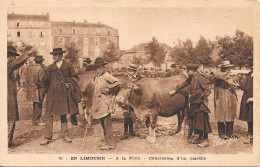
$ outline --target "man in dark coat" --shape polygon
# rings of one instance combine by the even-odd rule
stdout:
[[[8,129],[8,146],[10,146],[12,145],[13,137],[15,126],[16,121],[20,120],[19,119],[18,105],[17,98],[17,88],[14,76],[14,70],[16,70],[20,68],[27,60],[30,57],[26,54],[21,56],[17,53],[17,51],[14,47],[10,46],[8,46],[7,49],[7,55],[8,61],[7,65],[8,69],[7,68],[8,76],[7,80],[8,84]],[[15,57],[19,56],[18,58]]]
[[[36,84],[40,87],[44,85],[47,89],[46,104],[46,112],[45,129],[44,140],[39,144],[44,145],[49,143],[52,138],[53,124],[53,119],[54,115],[60,116],[61,124],[61,136],[65,142],[71,143],[72,141],[68,135],[67,114],[71,114],[71,119],[72,125],[78,123],[72,121],[75,120],[76,122],[76,114],[78,114],[78,108],[77,103],[70,103],[71,99],[70,90],[72,86],[68,81],[74,76],[75,72],[73,66],[65,60],[62,60],[63,54],[67,51],[63,51],[62,48],[54,48],[50,54],[53,54],[54,63],[48,66],[49,67],[45,70],[45,74],[42,79],[40,83]]]
[[[131,107],[127,104],[125,104],[127,109],[127,111],[123,113],[124,119],[124,133],[122,137],[121,136],[121,140],[123,140],[128,138],[128,129],[131,136],[137,136],[137,135],[134,131],[133,127],[134,119],[133,117],[134,113],[133,108]],[[120,87],[126,87],[128,83],[133,83],[141,79],[141,75],[137,72],[138,66],[134,64],[130,64],[128,68],[128,74],[123,76],[125,77],[121,80],[125,81],[121,83],[122,86]]]
[[[194,144],[198,144],[198,147],[209,147],[208,134],[212,132],[211,126],[209,121],[209,117],[208,113],[210,113],[210,111],[208,107],[207,108],[208,101],[208,97],[211,93],[210,86],[207,82],[205,78],[201,76],[202,75],[197,72],[199,66],[195,64],[190,64],[187,66],[189,77],[185,82],[177,86],[176,90],[169,92],[170,95],[172,95],[177,91],[189,85],[190,87],[190,99],[189,97],[190,105],[189,117],[190,123],[190,128],[189,132],[191,132],[192,133],[188,135],[190,136],[194,131],[195,134],[199,134],[199,135],[198,139],[191,141]]]
[[[35,84],[41,80],[44,74],[44,69],[45,71],[46,67],[43,63],[44,59],[43,56],[39,55],[37,55],[34,60],[35,61],[35,65],[30,67],[28,71],[28,91],[30,99],[29,100],[33,102],[33,110],[32,125],[35,126],[40,125],[44,125],[41,119],[42,113],[42,103],[44,99],[46,90],[44,89],[46,88],[37,89],[36,85]]]
[[[240,82],[239,88],[243,90],[244,92],[242,97],[240,109],[240,113],[239,120],[246,121],[247,121],[248,127],[248,138],[243,142],[246,144],[253,144],[253,71],[250,71],[247,75],[246,80],[245,80],[242,82]]]

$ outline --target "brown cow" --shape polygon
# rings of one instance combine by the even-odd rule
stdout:
[[[149,134],[147,138],[150,143],[155,142],[155,127],[157,120],[158,116],[166,117],[170,117],[176,115],[178,116],[178,128],[175,134],[181,131],[182,124],[184,117],[188,113],[186,112],[188,105],[188,87],[179,91],[172,97],[168,95],[169,90],[173,90],[179,84],[186,80],[186,76],[182,75],[177,75],[177,76],[166,78],[160,78],[156,79],[152,78],[144,78],[134,84],[129,84],[128,90],[119,91],[124,94],[125,98],[118,96],[117,102],[121,103],[119,102],[125,103],[133,108],[137,118],[141,121],[145,121],[146,125],[149,129]]]

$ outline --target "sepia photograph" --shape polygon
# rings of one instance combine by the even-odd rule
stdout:
[[[255,148],[259,142],[259,121],[253,110],[257,107],[256,96],[257,85],[255,79],[257,75],[256,54],[260,54],[255,49],[259,44],[259,26],[257,21],[259,2],[242,0],[236,1],[229,0],[227,4],[219,4],[214,1],[198,1],[198,4],[190,1],[177,3],[172,1],[133,1],[134,3],[116,0],[104,1],[81,0],[77,1],[8,0],[1,3],[1,14],[4,36],[1,42],[2,54],[8,54],[1,57],[1,79],[6,79],[6,84],[1,83],[1,87],[6,93],[1,99],[1,108],[7,108],[2,111],[1,120],[4,120],[1,134],[2,146],[10,160],[0,158],[0,164],[12,164],[10,157],[37,156],[44,162],[44,156],[52,157],[53,162],[66,163],[89,161],[94,165],[110,163],[124,166],[128,163],[136,165],[146,165],[171,166],[175,163],[192,164],[194,160],[198,163],[214,158],[214,165],[223,165],[239,164],[240,157],[253,160],[249,162],[241,160],[241,164],[250,165],[259,165],[259,151]],[[216,157],[225,159],[223,155],[234,157],[224,162],[217,162]]]

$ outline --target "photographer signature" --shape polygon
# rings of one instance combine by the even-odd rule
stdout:
[[[211,141],[211,145],[214,147],[221,145],[227,144],[227,146],[230,146],[231,143],[236,141],[239,139],[237,138],[230,138],[226,140],[220,139],[221,138],[216,138],[212,143]]]

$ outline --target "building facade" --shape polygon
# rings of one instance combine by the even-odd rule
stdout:
[[[107,48],[109,41],[114,42],[118,48],[119,46],[119,41],[118,30],[101,23],[89,23],[85,20],[84,22],[67,22],[55,21],[51,22],[49,13],[44,14],[40,15],[31,15],[17,14],[11,13],[13,14],[8,14],[8,22],[7,37],[8,41],[12,41],[17,47],[21,46],[23,42],[32,46],[35,46],[41,56],[42,54],[45,59],[45,64],[48,65],[53,62],[52,56],[49,54],[52,50],[52,48],[60,47],[66,50],[66,45],[71,45],[72,42],[76,44],[76,46],[79,51],[79,62],[81,68],[83,65],[83,60],[89,57],[93,62],[96,57],[100,57]]]
[[[87,21],[81,22],[83,23],[72,21],[74,22],[51,22],[52,42],[52,47],[61,47],[65,49],[67,45],[71,45],[71,43],[75,43],[77,48],[80,52],[79,55],[80,67],[82,67],[84,59],[89,58],[93,61],[96,57],[100,57],[107,48],[109,41],[114,42],[118,48],[119,42],[118,30],[103,24],[99,23],[88,23]]]
[[[7,33],[7,40],[12,42],[19,47],[20,45],[21,47],[23,42],[30,45],[35,47],[38,51],[40,55],[41,55],[45,58],[45,62],[46,64],[50,64],[52,60],[52,58],[49,54],[51,50],[51,25],[49,13],[44,14],[40,15],[31,15],[17,14],[11,13],[13,14],[8,14],[7,19],[8,19],[7,26],[8,26]]]

